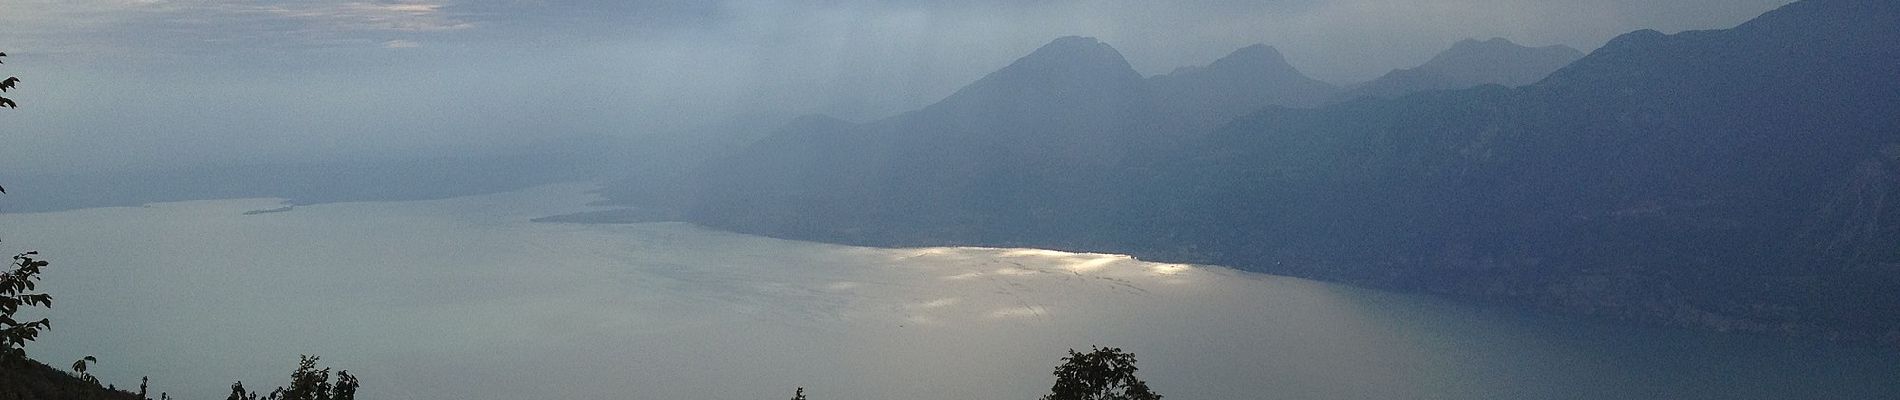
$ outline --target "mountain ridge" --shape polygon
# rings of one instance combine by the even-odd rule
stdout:
[[[1132,238],[1127,246],[1222,264],[1248,263],[1274,272],[1679,326],[1900,344],[1900,326],[1881,316],[1900,311],[1900,255],[1889,244],[1900,241],[1899,218],[1884,195],[1900,185],[1900,166],[1880,151],[1900,142],[1900,98],[1891,56],[1900,54],[1900,12],[1894,4],[1852,0],[1812,0],[1791,5],[1734,29],[1678,33],[1631,32],[1535,84],[1514,89],[1496,86],[1343,104],[1317,112],[1269,111],[1245,118],[1162,168],[1168,177],[1216,188],[1183,195],[1167,204],[1180,208],[1276,202],[1279,209],[1218,211],[1201,215],[1162,215],[1158,225],[1184,225],[1175,244]],[[1229,253],[1197,252],[1178,243],[1220,243]],[[1244,236],[1225,229],[1258,229]]]
[[[1340,90],[1333,85],[1310,78],[1289,63],[1277,49],[1263,44],[1255,44],[1239,49],[1204,66],[1181,67],[1168,74],[1149,77],[1147,81],[1167,113],[1180,116],[1187,131],[1205,131],[1245,114],[1272,106],[1303,108],[1317,106]]]
[[[1461,89],[1490,84],[1513,87],[1533,84],[1570,63],[1585,57],[1584,53],[1564,45],[1533,47],[1522,46],[1503,38],[1493,38],[1488,40],[1465,39],[1455,43],[1420,66],[1394,70],[1378,78],[1355,86],[1334,98],[1334,102],[1366,97],[1393,98],[1424,91]]]
[[[1731,29],[1677,33],[1634,31],[1529,85],[1425,91],[1393,99],[1369,98],[1310,109],[1264,106],[1209,132],[1196,132],[1154,92],[1108,56],[1088,56],[1083,82],[1112,82],[1092,90],[1136,97],[1104,100],[1064,88],[1068,78],[1039,80],[995,73],[1033,88],[960,90],[958,99],[833,135],[829,142],[801,144],[814,155],[772,155],[780,145],[759,145],[713,169],[728,183],[713,184],[687,219],[717,228],[774,236],[882,246],[957,245],[1028,247],[1135,254],[1145,259],[1199,263],[1646,322],[1718,330],[1900,343],[1900,323],[1886,318],[1900,309],[1900,252],[1883,245],[1900,241],[1900,206],[1888,200],[1900,181],[1900,79],[1900,5],[1868,0],[1804,0]],[[736,183],[786,172],[801,174],[760,188]],[[1096,41],[1071,39],[1065,46],[1102,55]],[[732,198],[765,199],[744,207],[717,202]],[[760,165],[747,160],[801,159]]]

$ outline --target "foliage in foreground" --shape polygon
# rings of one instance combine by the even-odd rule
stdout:
[[[37,252],[26,252],[13,257],[12,267],[5,271],[0,271],[0,357],[24,357],[24,347],[26,343],[35,340],[42,331],[50,328],[50,321],[45,318],[34,321],[17,321],[15,315],[21,308],[34,306],[51,307],[51,296],[45,293],[35,292],[38,276],[49,263],[38,258]]]
[[[316,365],[319,357],[305,355],[301,357],[300,365],[291,375],[291,384],[287,387],[278,387],[266,396],[246,391],[241,382],[235,383],[227,400],[353,400],[359,385],[357,378],[346,371],[337,371],[335,383],[330,382],[331,370],[327,368],[318,369]]]
[[[29,251],[14,256],[10,268],[0,271],[0,400],[53,400],[66,399],[117,400],[126,399],[147,400],[146,390],[149,379],[142,379],[137,394],[119,390],[109,385],[102,387],[99,380],[88,371],[99,360],[90,354],[73,363],[69,374],[40,362],[27,358],[24,350],[26,343],[33,341],[44,331],[50,329],[50,319],[21,322],[14,315],[24,307],[51,307],[52,299],[49,294],[36,291],[40,273],[51,263],[39,258],[38,252]],[[330,368],[315,368],[317,357],[304,355],[299,367],[293,374],[291,387],[278,387],[262,400],[352,400],[359,385],[357,378],[344,371],[337,372],[336,383],[330,383]],[[246,393],[240,383],[233,386],[232,400],[259,400],[259,394]],[[0,78],[0,92],[9,92],[22,80],[16,77]],[[0,108],[18,108],[12,99],[0,97]],[[169,395],[161,394],[161,399],[169,399]]]
[[[1162,396],[1151,391],[1145,382],[1135,376],[1136,369],[1134,355],[1113,347],[1107,348],[1096,348],[1087,354],[1069,350],[1070,356],[1063,358],[1065,362],[1053,372],[1057,379],[1049,394],[1041,400],[1159,400]]]
[[[6,92],[15,87],[21,80],[16,77],[8,77],[0,81],[0,92]],[[17,104],[12,100],[6,97],[0,96],[0,107],[11,108],[17,108]],[[0,51],[0,57],[5,57],[6,53]],[[4,189],[0,189],[0,193],[4,193]]]
[[[147,400],[134,393],[112,389],[87,381],[54,367],[23,357],[0,357],[0,400]]]

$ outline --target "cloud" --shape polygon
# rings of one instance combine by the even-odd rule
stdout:
[[[857,121],[873,120],[926,106],[1061,35],[1092,35],[1118,48],[1139,72],[1155,74],[1211,61],[1254,42],[1275,46],[1308,76],[1346,84],[1421,63],[1459,39],[1505,37],[1527,45],[1565,44],[1588,51],[1619,34],[1643,28],[1671,31],[1728,27],[1793,0],[1193,0],[1158,2],[1143,0],[626,0],[0,0],[0,49],[16,55],[6,70],[58,91],[33,92],[34,113],[21,113],[0,166],[14,169],[54,163],[144,162],[278,154],[321,156],[309,149],[350,152],[460,145],[505,148],[527,132],[585,132],[634,135],[678,134],[711,125],[771,127],[795,114],[821,113]],[[73,157],[76,151],[116,148],[123,157]]]
[[[183,51],[225,52],[264,48],[383,47],[392,33],[429,36],[431,42],[465,42],[504,46],[591,42],[675,42],[698,46],[833,46],[867,41],[943,46],[965,52],[1016,51],[1064,34],[1096,36],[1118,47],[1144,72],[1159,73],[1186,64],[1205,62],[1235,48],[1255,43],[1275,45],[1311,74],[1338,80],[1362,79],[1429,58],[1430,54],[1462,38],[1502,36],[1530,44],[1567,44],[1587,50],[1620,33],[1643,28],[1670,30],[1724,27],[1790,0],[1686,0],[1663,2],[1640,0],[1195,0],[1168,2],[1132,0],[941,1],[923,0],[626,0],[318,0],[296,1],[218,0],[0,0],[0,37],[9,38],[8,46],[100,52]],[[996,56],[982,54],[952,59],[987,60]]]
[[[392,49],[415,48],[421,47],[421,45],[417,42],[409,40],[396,39],[383,42],[383,47]]]
[[[474,26],[470,22],[442,13],[443,4],[414,1],[388,3],[382,2],[359,2],[313,2],[261,5],[249,2],[231,2],[225,7],[226,11],[236,14],[261,13],[283,18],[301,19],[330,27],[339,32],[367,32],[390,31],[420,32],[462,29]]]
[[[187,53],[244,52],[259,49],[283,49],[341,47],[374,47],[384,42],[376,38],[391,33],[425,34],[463,30],[477,26],[475,22],[444,10],[448,4],[443,0],[266,2],[250,0],[179,1],[174,0],[0,0],[0,8],[9,11],[0,17],[0,36],[12,39],[8,46],[51,53],[87,53],[98,56],[158,53]]]

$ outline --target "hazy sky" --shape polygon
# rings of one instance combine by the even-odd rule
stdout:
[[[0,50],[12,54],[0,72],[25,79],[13,97],[24,106],[0,115],[0,133],[10,143],[0,150],[0,166],[8,169],[121,168],[140,165],[410,151],[481,151],[569,133],[632,135],[720,121],[734,116],[826,113],[860,121],[879,118],[930,103],[1060,35],[1095,36],[1117,47],[1145,74],[1161,74],[1181,65],[1202,64],[1250,43],[1279,47],[1295,65],[1316,78],[1344,83],[1369,79],[1393,68],[1414,66],[1460,38],[1506,37],[1527,45],[1566,44],[1587,51],[1623,32],[1649,27],[1667,32],[1734,26],[1788,0],[1460,0],[928,1],[924,0],[726,1],[417,0],[413,1],[65,0],[0,0]]]

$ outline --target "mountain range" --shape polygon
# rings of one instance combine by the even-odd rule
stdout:
[[[1149,77],[1149,86],[1166,111],[1180,117],[1188,130],[1209,130],[1234,119],[1269,106],[1308,108],[1320,105],[1341,90],[1336,86],[1310,78],[1292,66],[1277,49],[1264,45],[1253,45],[1238,50],[1205,66],[1182,67],[1168,74]]]
[[[1900,211],[1900,5],[1885,0],[1804,0],[1730,29],[1665,34],[1646,30],[1622,35],[1581,59],[1559,47],[1531,49],[1500,40],[1462,42],[1431,62],[1346,91],[1302,76],[1269,46],[1247,47],[1211,64],[1144,79],[1112,47],[1090,38],[1063,37],[924,109],[865,124],[808,116],[677,181],[670,201],[642,203],[688,221],[740,232],[854,244],[1009,246],[1116,252],[1162,261],[1202,263],[1615,318],[1709,329],[1900,343]]]
[[[1492,84],[1514,87],[1532,84],[1584,56],[1582,52],[1567,46],[1524,47],[1503,38],[1494,38],[1483,41],[1468,39],[1457,43],[1424,64],[1414,68],[1395,70],[1379,78],[1356,86],[1343,93],[1337,100],[1348,100],[1364,97],[1393,98],[1417,92],[1460,89]]]

